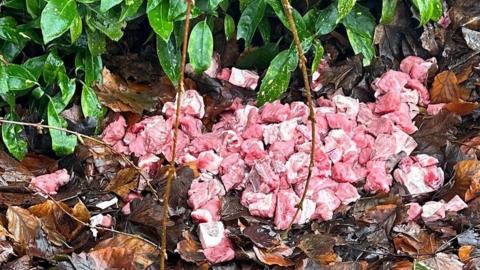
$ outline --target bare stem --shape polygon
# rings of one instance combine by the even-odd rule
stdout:
[[[165,270],[165,260],[167,256],[167,226],[169,218],[168,205],[171,190],[172,182],[176,177],[176,170],[175,166],[176,158],[176,149],[178,137],[178,133],[180,124],[180,116],[182,96],[185,90],[184,80],[188,41],[190,22],[190,17],[192,5],[192,0],[186,0],[187,4],[185,25],[184,28],[182,49],[180,71],[179,86],[177,90],[176,100],[175,123],[173,136],[172,151],[170,166],[163,198],[163,214],[161,236],[160,270]]]
[[[103,141],[96,138],[63,128],[37,123],[31,123],[19,121],[5,120],[7,119],[0,118],[0,123],[4,123],[25,126],[29,126],[37,128],[45,128],[52,129],[65,132],[76,136],[82,144],[85,144],[83,140],[86,139],[94,142],[104,146],[112,153],[120,156],[127,164],[135,169],[146,182],[150,189],[151,189],[154,196],[157,200],[159,200],[158,196],[155,191],[152,185],[151,187],[150,179],[145,175],[141,169],[137,166],[125,155],[117,151],[111,146]]]
[[[284,10],[293,36],[294,42],[299,59],[299,63],[301,71],[302,71],[305,88],[306,91],[307,103],[309,110],[309,119],[311,123],[312,136],[311,147],[310,159],[307,178],[305,182],[304,190],[299,202],[296,206],[297,209],[285,233],[287,235],[292,226],[300,212],[308,190],[309,184],[312,174],[314,164],[315,150],[315,146],[316,142],[315,137],[316,132],[315,130],[316,124],[312,98],[310,85],[308,75],[306,64],[306,59],[304,55],[303,51],[295,23],[292,14],[292,8],[288,0],[282,0],[282,5]]]

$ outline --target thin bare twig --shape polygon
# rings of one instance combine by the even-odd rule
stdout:
[[[185,90],[184,80],[188,41],[190,22],[190,17],[193,0],[186,0],[187,4],[185,24],[184,28],[182,49],[180,71],[179,86],[177,90],[176,100],[175,123],[173,136],[172,151],[170,166],[163,198],[163,213],[161,236],[161,244],[160,267],[161,270],[165,270],[165,260],[167,256],[167,225],[169,220],[168,205],[172,183],[176,177],[176,170],[175,166],[176,158],[176,149],[178,137],[178,133],[180,124],[180,115],[182,96]]]
[[[65,132],[76,136],[82,144],[85,144],[83,140],[86,139],[102,145],[108,148],[111,153],[118,155],[130,166],[134,168],[146,182],[148,186],[152,191],[153,194],[157,201],[160,200],[153,187],[150,182],[150,179],[144,174],[142,170],[131,161],[128,157],[121,153],[117,151],[111,146],[103,141],[96,138],[63,128],[37,123],[31,123],[19,121],[5,120],[7,119],[0,118],[0,123],[14,124],[16,125],[29,126],[37,128],[45,128],[52,129]]]
[[[306,178],[304,190],[299,202],[296,206],[297,209],[286,231],[285,230],[285,235],[288,235],[288,233],[296,219],[302,209],[303,204],[304,200],[305,200],[313,170],[315,153],[315,146],[316,142],[315,137],[316,132],[315,130],[316,124],[312,98],[305,57],[303,51],[295,23],[292,14],[292,8],[288,0],[282,0],[282,5],[284,10],[293,36],[294,42],[299,59],[299,65],[302,72],[306,93],[307,100],[307,104],[309,109],[309,119],[311,123],[312,139],[311,144],[310,163],[309,161],[307,180]]]

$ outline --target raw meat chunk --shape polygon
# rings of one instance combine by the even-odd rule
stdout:
[[[34,188],[40,191],[48,194],[53,195],[57,194],[58,189],[62,186],[69,182],[70,176],[66,169],[62,169],[50,174],[47,174],[35,177],[31,180],[30,185]]]

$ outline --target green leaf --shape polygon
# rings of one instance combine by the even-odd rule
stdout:
[[[5,66],[1,65],[0,66],[0,95],[8,104],[11,108],[15,108],[15,96],[9,91],[8,80],[8,76],[5,69]]]
[[[185,18],[186,10],[187,6],[185,0],[168,0],[169,2],[168,7],[169,5],[168,16],[168,20],[173,21],[180,20],[184,20]],[[190,18],[192,19],[196,17],[201,14],[200,10],[194,6],[192,6],[192,8]]]
[[[314,58],[312,64],[312,69],[311,67],[312,72],[316,71],[318,68],[318,66],[324,54],[324,48],[320,42],[316,42],[314,43],[315,51]]]
[[[27,59],[22,65],[24,67],[38,80],[43,71],[44,66],[48,55],[44,55]]]
[[[87,45],[91,54],[94,55],[100,55],[106,51],[106,40],[105,36],[101,32],[97,30],[93,31],[88,28],[86,29],[87,39]]]
[[[83,61],[83,66],[85,74],[85,83],[87,86],[91,86],[96,82],[101,84],[103,79],[102,75],[102,71],[103,65],[102,60],[100,55],[91,55],[90,53],[86,53],[86,54]]]
[[[281,52],[272,60],[265,76],[262,81],[258,94],[257,99],[257,105],[261,106],[267,102],[271,102],[277,99],[287,90],[290,80],[291,74],[295,69],[298,63],[298,58],[296,53],[294,49],[286,50]]]
[[[235,64],[238,68],[245,69],[252,69],[263,70],[267,68],[274,57],[278,54],[279,50],[278,45],[274,43],[267,43],[261,47],[252,47],[244,51],[238,58]]]
[[[296,25],[299,38],[302,41],[311,35],[308,32],[307,28],[302,16],[301,15],[296,9],[292,8],[292,12],[294,21]],[[284,26],[288,29],[290,29],[290,27],[287,19],[284,13],[283,7],[280,1],[282,0],[266,0],[267,2],[272,8]]]
[[[51,99],[56,109],[59,113],[63,110],[65,109],[75,93],[76,86],[75,81],[75,79],[69,79],[67,75],[64,73],[59,73],[58,76],[58,83],[60,90],[60,92],[52,98]]]
[[[19,91],[31,88],[36,84],[36,80],[35,76],[30,73],[26,68],[20,65],[14,64],[10,64],[5,67],[5,71],[8,77],[8,86],[11,91]]]
[[[198,73],[205,71],[210,65],[213,52],[213,36],[211,31],[208,26],[206,21],[201,21],[195,25],[191,33],[188,46],[188,51],[190,62],[194,70]]]
[[[266,17],[263,17],[258,26],[258,29],[262,38],[264,43],[266,44],[270,42],[271,25]]]
[[[45,2],[46,1],[40,0],[26,0],[26,9],[28,13],[32,18],[36,18],[40,15]]]
[[[119,41],[123,34],[122,28],[126,25],[124,21],[119,21],[116,17],[117,14],[111,11],[104,13],[96,13],[92,15],[91,13],[87,13],[86,20],[87,25],[91,28],[92,32],[95,29],[99,30],[113,41]]]
[[[28,145],[27,141],[20,135],[24,132],[24,128],[20,125],[12,124],[8,123],[4,123],[2,126],[2,138],[4,143],[8,150],[16,159],[21,160],[24,158],[28,151]],[[18,121],[18,115],[14,112],[9,112],[6,116],[6,120]]]
[[[442,4],[441,0],[412,0],[412,2],[418,10],[420,14],[420,25],[425,25],[428,21],[433,20],[435,21],[439,19],[442,15]]]
[[[41,14],[41,19],[40,23],[44,41],[46,43],[50,42],[50,41],[59,37],[68,30],[74,21],[75,18],[79,16],[76,5],[76,2],[73,0],[50,0],[47,4],[43,10]]]
[[[235,32],[235,23],[233,19],[230,15],[226,14],[224,20],[224,28],[226,40],[230,40],[234,36]]]
[[[52,143],[52,148],[56,154],[56,155],[61,156],[69,155],[73,153],[75,149],[77,142],[77,137],[73,135],[68,135],[65,131],[61,131],[56,129],[51,128],[49,129]],[[67,128],[67,123],[65,119],[59,115],[59,113],[56,109],[53,99],[48,103],[47,114],[48,125],[59,128]]]
[[[222,1],[223,0],[208,0],[209,9],[213,11],[214,10],[217,8]]]
[[[70,25],[70,30],[71,44],[75,43],[82,33],[82,29],[83,25],[82,24],[82,20],[80,16],[76,16],[74,20],[71,26]]]
[[[168,0],[160,0],[162,1],[152,8],[147,8],[147,14],[150,24],[153,29],[164,41],[168,41],[171,34],[173,30],[173,22],[168,19],[168,15],[169,5]],[[155,2],[155,0],[149,0],[148,6],[153,6],[152,2]]]
[[[84,117],[91,117],[96,119],[97,123],[97,130],[100,125],[99,124],[103,118],[106,112],[106,111],[102,106],[98,99],[96,93],[93,91],[94,90],[86,85],[84,85],[82,90],[81,97],[81,106]]]
[[[315,23],[315,33],[318,37],[319,36],[327,34],[331,32],[336,28],[338,15],[336,5],[332,4],[330,5],[324,9],[319,11],[317,19],[318,18]]]
[[[346,15],[350,13],[354,6],[355,6],[356,0],[339,0],[337,6],[338,11],[338,15],[337,22],[341,21]]]
[[[179,81],[179,72],[180,68],[181,56],[179,51],[173,42],[171,37],[167,43],[162,39],[157,37],[157,54],[158,58],[163,70],[171,81],[173,85],[177,85]]]
[[[12,62],[22,51],[26,44],[26,42],[17,43],[11,42],[4,42],[3,45],[1,39],[0,42],[0,52],[3,56],[8,62]]]
[[[357,54],[361,53],[363,56],[363,65],[367,66],[371,63],[371,59],[375,56],[375,51],[373,42],[373,38],[375,26],[375,18],[371,14],[368,9],[360,5],[356,5],[348,15],[344,18],[342,22],[347,30],[347,35],[349,39],[351,45],[355,53]]]
[[[242,13],[238,23],[237,40],[243,38],[245,41],[245,46],[249,47],[254,34],[258,26],[264,15],[266,4],[264,0],[257,0],[259,1],[254,1],[250,3]]]
[[[137,13],[143,2],[143,0],[132,0],[131,3],[132,4],[122,5],[122,9],[120,17],[120,21],[133,19]]]
[[[61,73],[66,73],[63,61],[57,54],[52,52],[48,56],[45,61],[43,72],[43,80],[49,85],[51,85],[57,82],[57,76]]]
[[[100,12],[104,13],[108,11],[109,10],[122,2],[124,0],[101,0],[100,3]]]
[[[3,6],[9,8],[24,11],[26,7],[25,6],[25,1],[21,0],[4,0],[6,1],[2,1],[2,4],[1,2],[0,6]]]
[[[26,41],[30,39],[26,34],[21,32],[17,25],[16,21],[11,17],[2,17],[4,18],[0,18],[0,39],[1,39],[15,43],[20,43]]]
[[[395,15],[395,14],[397,3],[398,0],[383,0],[382,5],[382,13],[380,21],[381,24],[386,24],[390,23],[393,19]]]

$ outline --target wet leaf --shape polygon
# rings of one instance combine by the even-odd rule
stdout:
[[[275,247],[279,245],[280,243],[278,236],[269,226],[257,224],[253,224],[247,227],[243,230],[243,234],[247,237],[256,245],[261,248],[270,249]],[[277,237],[273,236],[276,235]]]
[[[480,188],[480,161],[476,160],[464,160],[457,163],[454,168],[455,172],[454,177],[452,181],[453,185],[449,189],[446,195],[443,196],[444,199],[448,201],[456,195],[459,195],[463,200],[467,202],[479,196]]]
[[[37,232],[40,228],[40,220],[27,210],[20,207],[15,206],[11,206],[7,209],[8,229],[11,234],[12,234],[15,241],[19,243],[25,248],[36,236]]]
[[[441,17],[442,13],[442,4],[441,0],[412,0],[412,2],[416,7],[419,11],[420,15],[420,25],[424,25],[430,20],[436,21]]]
[[[453,113],[457,114],[461,116],[467,115],[472,113],[477,109],[480,107],[480,105],[476,102],[468,102],[460,101],[458,102],[451,102],[446,104],[444,108],[449,111]]]
[[[470,96],[471,90],[465,88],[460,86],[457,78],[454,72],[450,71],[445,71],[440,73],[436,76],[432,85],[431,92],[431,101],[434,103],[440,103],[457,102],[461,100],[466,101]]]
[[[469,29],[465,27],[462,27],[462,33],[466,43],[469,48],[475,51],[480,51],[480,32]]]
[[[458,251],[458,254],[459,258],[462,262],[466,262],[467,261],[471,258],[471,254],[472,252],[475,248],[475,246],[461,246]]]
[[[4,67],[5,72],[8,77],[8,89],[11,91],[19,91],[28,89],[32,87],[36,84],[36,79],[34,75],[30,71],[24,67],[16,64],[9,64]]]
[[[337,23],[338,13],[335,4],[330,5],[324,9],[320,10],[316,15],[315,28],[315,34],[319,36],[328,34],[329,33],[333,31],[337,25]]]
[[[334,252],[333,247],[341,242],[341,239],[325,234],[307,234],[302,236],[301,240],[298,246],[309,258],[321,265],[326,265],[331,263],[337,261],[337,256]]]
[[[344,18],[342,22],[345,26],[347,30],[347,34],[351,45],[356,55],[360,53],[363,55],[363,65],[366,66],[370,65],[371,61],[375,54],[375,50],[373,46],[373,39],[375,27],[375,19],[368,9],[360,5],[356,5],[348,15]]]
[[[459,270],[463,269],[463,263],[461,263],[455,255],[443,253],[438,253],[432,258],[430,258],[423,260],[416,261],[414,264],[414,269],[425,270],[450,269],[448,270]]]
[[[382,13],[380,21],[380,23],[385,24],[386,24],[390,23],[393,19],[394,18],[396,9],[397,3],[398,0],[383,0],[382,3]]]
[[[102,72],[103,78],[103,84],[97,86],[97,94],[101,103],[116,112],[130,112],[141,113],[145,110],[152,110],[155,104],[155,98],[157,95],[153,93],[151,88],[146,85],[127,83],[118,76],[110,72],[108,69],[104,68]]]
[[[105,189],[106,190],[113,192],[119,196],[125,201],[127,200],[127,197],[130,191],[136,189],[138,185],[138,174],[136,169],[130,167],[126,167],[128,168],[121,169],[109,183]]]
[[[24,158],[28,151],[28,145],[27,141],[23,138],[22,133],[24,133],[24,129],[23,126],[14,124],[6,123],[2,123],[2,139],[9,152],[13,155],[16,159],[21,160]],[[9,120],[18,121],[19,119],[18,115],[14,112],[10,112],[6,115],[6,119]]]
[[[22,167],[23,166],[29,171],[36,176],[55,172],[58,168],[58,162],[55,160],[43,155],[32,153],[28,153],[25,157],[21,162]]]
[[[209,26],[208,25],[206,20],[198,23],[195,26],[192,30],[189,40],[188,49],[189,61],[193,68],[197,73],[201,73],[207,69],[210,65],[213,52],[213,36]]]
[[[150,25],[158,36],[162,38],[164,41],[168,41],[173,30],[173,22],[168,19],[168,13],[169,5],[168,0],[149,0],[147,3],[147,12],[148,18]]]
[[[338,3],[337,7],[338,11],[338,15],[337,22],[344,18],[347,14],[349,14],[354,6],[355,6],[356,0],[339,0]]]
[[[394,230],[397,234],[394,236],[393,241],[395,248],[398,252],[404,253],[413,256],[427,256],[435,253],[441,244],[435,235],[429,233],[425,230],[421,228],[418,224],[412,222],[407,224],[394,227]]]
[[[175,46],[173,38],[168,39],[168,42],[166,42],[162,39],[157,37],[157,55],[163,70],[170,80],[175,87],[179,81],[179,77],[181,57],[180,53],[177,47]]]
[[[52,141],[52,148],[57,155],[62,156],[69,155],[73,153],[77,144],[77,137],[74,135],[68,134],[64,131],[56,129],[50,128],[50,133]],[[54,104],[53,99],[49,102],[47,111],[48,125],[59,128],[67,128],[67,123],[65,119],[59,115]]]
[[[76,3],[74,0],[53,0],[48,2],[42,12],[41,17],[40,23],[43,36],[44,42],[47,43],[61,36],[65,32],[69,29],[75,18],[79,16],[78,13]]]
[[[290,260],[286,258],[281,254],[273,252],[270,252],[264,249],[259,248],[255,246],[254,245],[253,249],[258,259],[263,263],[267,265],[277,265],[282,267],[286,267],[294,265],[293,261]]]
[[[245,41],[245,46],[249,47],[254,34],[258,26],[264,15],[266,4],[264,0],[259,0],[257,1],[252,1],[246,8],[242,13],[237,25],[238,29],[237,34],[237,40],[243,38]]]
[[[192,234],[188,231],[183,231],[182,234],[183,238],[184,239],[179,242],[178,243],[175,252],[179,253],[182,259],[188,262],[194,262],[196,263],[201,262],[206,260],[206,259],[201,249],[201,245],[198,241],[194,240]]]
[[[134,250],[129,248],[123,247],[104,247],[106,248],[97,249],[88,253],[88,256],[93,259],[96,265],[96,269],[118,269],[133,270],[137,269],[134,264]]]

